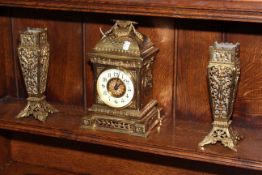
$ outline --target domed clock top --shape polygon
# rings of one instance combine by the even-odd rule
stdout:
[[[113,25],[111,29],[104,33],[102,31],[102,36],[101,40],[97,43],[94,49],[94,52],[108,54],[123,55],[127,55],[139,58],[143,58],[143,55],[146,54],[154,49],[153,44],[149,38],[140,33],[135,29],[134,25],[137,22],[129,21],[116,20],[115,24]]]

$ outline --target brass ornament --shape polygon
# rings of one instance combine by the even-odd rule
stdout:
[[[27,92],[29,97],[27,99],[27,105],[17,116],[17,118],[22,118],[27,117],[31,115],[35,118],[41,121],[45,121],[49,113],[59,112],[56,109],[46,102],[44,93],[46,90],[47,77],[49,64],[49,44],[47,40],[47,29],[35,28],[27,28],[25,31],[20,33],[20,44],[18,48],[18,52],[19,60],[24,80]]]
[[[89,129],[98,129],[123,133],[125,133],[136,136],[147,137],[150,133],[157,125],[161,123],[162,117],[161,113],[161,109],[157,107],[157,101],[153,100],[141,111],[127,110],[120,111],[109,109],[106,107],[102,107],[97,105],[93,105],[89,110],[91,113],[83,118],[83,123],[82,128]]]
[[[134,26],[135,22],[131,21],[116,20],[111,29],[104,33],[101,31],[102,35],[101,39],[94,48],[92,53],[89,53],[90,60],[93,65],[94,71],[94,86],[96,86],[94,104],[89,108],[89,112],[83,119],[83,123],[82,128],[89,129],[98,129],[117,132],[126,133],[132,135],[140,136],[144,137],[148,136],[155,127],[160,124],[163,117],[161,110],[158,106],[158,102],[152,98],[152,89],[153,85],[152,66],[154,62],[154,58],[158,51],[154,46],[150,39],[137,31]]]
[[[235,131],[231,127],[233,107],[237,89],[239,80],[240,73],[239,54],[239,43],[234,44],[230,43],[219,43],[215,42],[213,46],[210,46],[210,58],[208,66],[208,79],[210,99],[213,121],[213,127],[209,134],[198,144],[202,149],[204,145],[210,144],[214,144],[220,141],[224,146],[236,151],[237,141],[241,139],[240,135]]]

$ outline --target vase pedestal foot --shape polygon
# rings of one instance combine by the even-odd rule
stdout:
[[[37,119],[43,122],[44,121],[45,121],[48,115],[48,113],[54,113],[59,111],[53,107],[45,100],[45,96],[41,96],[43,97],[31,97],[27,98],[27,106],[18,114],[16,118],[23,118],[27,117],[32,116],[36,119]]]
[[[238,141],[241,140],[242,137],[235,131],[230,127],[231,121],[227,122],[214,121],[213,123],[213,127],[212,129],[206,137],[200,142],[198,146],[203,149],[204,146],[208,144],[214,144],[218,142],[221,142],[224,146],[229,148],[232,150],[237,151],[236,146]]]

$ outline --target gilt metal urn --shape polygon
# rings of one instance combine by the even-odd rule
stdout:
[[[212,112],[213,122],[213,127],[209,134],[198,144],[202,149],[204,145],[210,144],[214,144],[217,142],[221,142],[224,146],[229,148],[237,152],[236,146],[237,142],[240,138],[239,134],[231,128],[233,107],[238,85],[240,73],[239,54],[239,43],[234,44],[232,43],[221,43],[215,42],[213,46],[210,46],[210,58],[207,70],[208,70],[208,79],[210,102]]]
[[[27,28],[26,30],[20,33],[20,44],[18,48],[18,55],[22,73],[24,79],[26,90],[28,94],[27,102],[27,106],[17,115],[17,118],[22,118],[27,117],[31,115],[35,118],[41,121],[45,121],[49,113],[53,113],[58,111],[56,109],[46,102],[45,98],[46,98],[44,94],[46,90],[47,77],[49,64],[49,44],[47,40],[47,29],[37,28]]]

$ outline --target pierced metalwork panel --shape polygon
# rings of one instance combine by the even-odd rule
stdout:
[[[203,150],[203,146],[207,144],[214,144],[219,141],[225,146],[235,151],[237,150],[236,147],[237,142],[241,137],[232,129],[230,125],[232,121],[231,119],[235,97],[237,89],[240,74],[239,59],[239,43],[235,44],[229,43],[219,43],[215,42],[213,46],[210,47],[210,60],[208,66],[208,76],[210,99],[210,103],[212,111],[213,123],[212,122],[213,127],[209,134],[198,144]]]
[[[49,113],[57,112],[57,110],[47,103],[45,99],[44,93],[46,90],[47,79],[49,63],[49,44],[47,40],[47,29],[35,28],[28,28],[20,34],[20,40],[21,42],[18,48],[18,54],[21,68],[26,88],[27,92],[29,96],[27,100],[28,102],[27,107],[18,114],[17,118],[21,118],[26,117],[33,115],[37,119],[41,121],[45,121]]]

